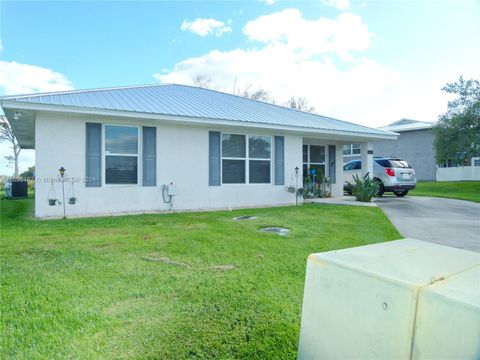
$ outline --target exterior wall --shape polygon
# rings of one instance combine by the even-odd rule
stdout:
[[[362,164],[361,171],[362,177],[364,177],[368,175],[369,178],[373,178],[373,144],[372,142],[368,142],[366,143],[362,143],[360,147],[361,149],[361,160]]]
[[[402,158],[408,161],[414,169],[416,174],[417,180],[424,181],[435,181],[436,177],[436,163],[434,145],[434,134],[432,129],[418,130],[401,132],[399,137],[394,141],[374,141],[374,156],[397,157]]]
[[[74,205],[66,204],[66,216],[84,216],[104,214],[158,211],[165,211],[169,209],[162,199],[161,185],[173,182],[176,186],[177,194],[172,201],[174,210],[220,209],[269,205],[295,204],[295,195],[286,191],[286,187],[295,185],[295,166],[302,168],[302,136],[268,132],[246,128],[213,128],[205,126],[179,125],[134,119],[130,120],[93,116],[39,112],[36,118],[36,179],[35,212],[37,217],[63,217],[63,206],[48,206],[48,200],[51,184],[44,178],[58,178],[58,170],[61,166],[66,167],[66,177],[81,178],[85,177],[85,132],[86,122],[95,122],[109,124],[157,126],[157,187],[143,187],[139,177],[139,185],[103,185],[99,187],[85,187],[85,182],[75,182],[74,191],[78,202]],[[250,134],[285,135],[285,185],[255,184],[208,186],[208,132],[214,130]],[[56,196],[60,201],[62,196],[61,183],[55,181],[54,186]],[[70,192],[71,184],[65,183],[66,197]],[[139,168],[141,165],[141,155],[139,154]],[[103,171],[102,175],[104,183],[105,179]],[[104,157],[102,161],[104,167]]]

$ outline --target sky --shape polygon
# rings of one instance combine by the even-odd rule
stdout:
[[[201,75],[209,78],[217,90],[231,92],[248,88],[265,88],[280,106],[292,96],[306,98],[319,114],[373,127],[383,126],[404,117],[424,121],[435,121],[446,109],[449,96],[440,90],[444,84],[458,80],[459,76],[480,79],[480,0],[376,0],[252,1],[33,1],[0,1],[0,95],[158,83],[192,84],[195,77]],[[11,174],[13,170],[3,158],[10,153],[6,144],[0,144],[0,174]],[[34,164],[34,150],[22,150],[20,166],[21,171]]]

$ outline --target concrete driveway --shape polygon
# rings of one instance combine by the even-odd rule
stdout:
[[[469,250],[473,251],[480,252],[480,203],[458,200],[427,197],[417,197],[409,196],[402,198],[394,196],[385,195],[380,198],[375,198],[375,202],[387,215],[403,236]]]

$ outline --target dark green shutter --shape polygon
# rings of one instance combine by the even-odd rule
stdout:
[[[275,136],[274,141],[274,146],[275,168],[275,185],[284,185],[284,136]]]
[[[143,145],[142,158],[142,180],[143,186],[156,186],[156,127],[142,127],[142,141]]]
[[[332,145],[329,145],[328,148],[329,168],[329,173],[332,185],[336,182],[336,146]]]
[[[221,182],[221,172],[220,174],[221,163],[220,148],[221,136],[220,132],[209,131],[209,186],[220,186]]]
[[[101,150],[102,134],[102,125],[99,123],[86,123],[86,187],[100,187],[102,182],[101,174],[102,160]]]

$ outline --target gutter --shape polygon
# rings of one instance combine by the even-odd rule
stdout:
[[[293,133],[317,135],[330,135],[345,136],[369,139],[369,140],[384,139],[396,140],[398,134],[389,131],[381,130],[384,134],[355,131],[347,131],[324,128],[316,128],[286,125],[280,125],[233,120],[174,115],[159,114],[119,110],[111,110],[76,106],[54,105],[18,102],[4,97],[0,102],[3,109],[43,111],[93,115],[99,115],[117,117],[157,120],[179,123],[197,125],[232,126],[246,127],[262,129],[273,129]]]

